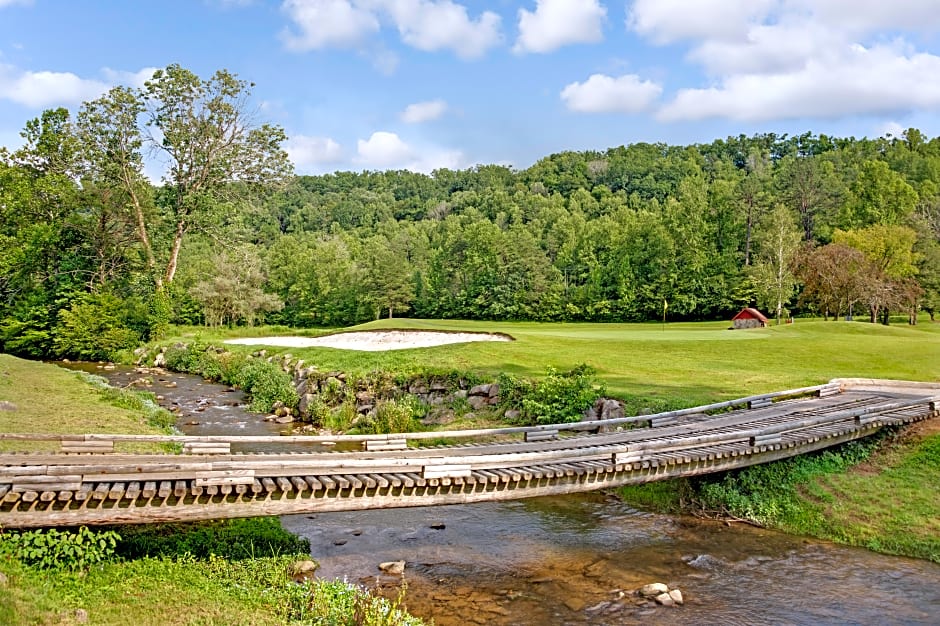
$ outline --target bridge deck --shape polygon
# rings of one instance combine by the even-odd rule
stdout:
[[[290,452],[258,454],[227,453],[231,444],[254,438],[178,438],[191,453],[182,455],[109,453],[115,441],[135,440],[133,436],[64,436],[62,448],[84,453],[0,453],[0,526],[9,527],[153,522],[461,503],[572,493],[681,476],[723,471],[801,454],[869,435],[884,427],[937,416],[940,386],[883,381],[848,382],[812,388],[812,396],[782,392],[721,404],[729,410],[712,415],[705,411],[716,406],[588,425],[602,432],[582,433],[583,424],[503,431],[522,432],[529,441],[475,442],[444,446],[404,447],[416,433],[366,438],[367,451]],[[44,436],[0,434],[0,438],[52,438]],[[625,421],[639,422],[643,426],[621,430]]]

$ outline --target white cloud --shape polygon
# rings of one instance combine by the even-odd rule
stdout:
[[[290,50],[302,51],[332,47],[349,48],[362,48],[367,40],[381,30],[380,17],[389,20],[398,30],[402,40],[408,45],[424,51],[452,50],[460,57],[466,59],[478,58],[502,41],[499,14],[486,10],[476,19],[470,19],[466,7],[448,0],[283,0],[282,9],[294,23],[300,33],[285,29],[280,36]]]
[[[594,74],[582,83],[575,82],[568,85],[559,94],[569,110],[585,113],[637,113],[648,109],[662,93],[662,87],[650,81],[642,81],[637,75],[631,74],[615,78],[601,74]]]
[[[284,145],[289,157],[298,170],[316,169],[320,166],[325,164],[338,163],[343,159],[344,155],[341,145],[331,138],[300,135],[295,135],[290,137]]]
[[[538,0],[535,12],[519,9],[519,38],[513,50],[522,53],[526,52],[547,53],[569,44],[598,42],[603,39],[602,26],[607,10],[596,0]]]
[[[106,79],[111,83],[137,88],[143,88],[145,82],[150,80],[159,68],[153,67],[146,67],[136,72],[121,71],[108,68],[104,68],[102,72]]]
[[[332,47],[357,47],[369,36],[379,31],[380,25],[377,17],[372,11],[359,6],[355,0],[285,0],[281,9],[288,14],[300,31],[298,35],[288,29],[283,30],[280,36],[290,50],[302,51]]]
[[[663,44],[685,39],[713,38],[720,39],[736,38],[745,34],[749,26],[755,19],[764,17],[778,0],[696,0],[692,2],[685,0],[636,0],[628,14],[627,26],[641,35],[650,37],[654,42]]]
[[[28,6],[32,4],[32,0],[0,0],[0,8],[4,8],[10,6],[19,5]]]
[[[438,168],[459,169],[466,166],[462,152],[432,147],[415,148],[404,141],[395,133],[384,131],[377,131],[367,140],[358,140],[358,151],[354,162],[367,169],[388,170],[404,169],[417,172],[428,173]]]
[[[783,0],[783,10],[799,14],[810,14],[813,20],[835,28],[859,34],[897,29],[930,32],[935,31],[940,25],[940,13],[936,0],[893,0],[889,2],[881,0]]]
[[[485,10],[475,21],[469,17],[466,7],[448,0],[363,0],[370,4],[384,9],[395,23],[404,43],[423,51],[452,50],[462,59],[472,59],[482,57],[489,49],[501,43],[502,37],[500,28],[501,18],[495,13]]]
[[[940,84],[923,78],[940,74],[940,57],[927,53],[905,54],[895,46],[876,46],[869,48],[854,44],[841,55],[809,60],[800,70],[770,74],[737,74],[724,77],[719,86],[701,89],[681,89],[673,101],[662,108],[658,116],[662,120],[693,120],[716,117],[748,121],[809,117],[830,118],[848,115],[881,114],[908,110],[914,108],[940,108]]]
[[[379,169],[385,169],[412,160],[414,156],[412,149],[408,144],[401,140],[397,134],[384,131],[378,131],[373,133],[368,140],[358,140],[357,144],[358,152],[357,161],[368,167]]]
[[[402,121],[411,124],[421,123],[438,119],[447,111],[447,103],[440,98],[435,100],[415,103],[408,105],[401,114]]]
[[[889,121],[879,126],[878,130],[876,132],[876,136],[881,137],[889,137],[900,138],[905,134],[909,127],[901,125],[900,123],[893,121]]]
[[[26,106],[37,108],[59,105],[75,104],[98,97],[111,86],[103,81],[81,78],[71,72],[59,72],[41,71],[37,72],[23,71],[9,65],[0,65],[0,98],[10,100]]]

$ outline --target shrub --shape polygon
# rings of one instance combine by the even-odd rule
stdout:
[[[309,612],[306,617],[313,618],[313,623],[341,626],[422,626],[424,622],[399,608],[403,599],[405,591],[404,585],[395,602],[374,596],[364,589],[339,580],[319,581],[311,588]]]
[[[57,569],[84,570],[113,558],[120,535],[113,531],[92,531],[83,526],[74,532],[60,531],[54,529],[5,534],[0,537],[0,551],[27,565],[41,569]]]
[[[298,397],[290,376],[276,365],[259,359],[248,359],[239,370],[232,382],[243,389],[251,398],[250,409],[257,412],[265,412],[271,410],[275,402],[279,401],[289,407],[295,407],[298,401]]]
[[[232,559],[260,558],[287,555],[309,555],[310,542],[283,530],[277,517],[224,520],[193,523],[181,523],[126,527],[121,529],[122,538],[117,547],[117,554],[129,559],[151,556],[180,557],[186,555],[198,558],[207,558],[211,555]]]
[[[559,372],[553,368],[549,368],[545,377],[536,381],[520,380],[509,376],[503,376],[499,378],[501,401],[502,406],[517,408],[521,411],[519,422],[527,425],[565,423],[580,420],[583,412],[593,404],[604,392],[604,388],[595,381],[593,368],[582,364],[567,372]]]
[[[126,319],[128,303],[110,294],[89,294],[75,301],[70,308],[60,311],[58,323],[54,330],[54,346],[57,353],[61,356],[77,357],[85,360],[114,359],[120,351],[135,348],[140,341],[140,334],[128,326]]]

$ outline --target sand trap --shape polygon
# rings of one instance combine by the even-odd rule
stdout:
[[[458,343],[485,341],[510,341],[509,336],[483,333],[459,333],[424,331],[365,331],[344,333],[312,338],[291,336],[256,338],[247,338],[227,340],[223,343],[246,345],[259,345],[302,348],[307,347],[323,347],[363,351],[381,351],[430,347]]]

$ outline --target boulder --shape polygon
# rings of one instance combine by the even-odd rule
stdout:
[[[161,368],[166,367],[166,358],[164,352],[159,352],[155,357],[153,363],[153,367]]]
[[[378,569],[384,573],[395,576],[400,576],[404,574],[405,568],[405,563],[404,559],[399,561],[385,562],[379,564]]]
[[[311,404],[315,401],[316,397],[314,394],[309,393],[301,394],[298,404],[298,412],[303,415],[308,414]]]
[[[655,601],[659,604],[665,606],[674,606],[675,602],[669,593],[663,593],[655,596]]]
[[[518,420],[521,415],[521,411],[514,409],[510,409],[504,412],[504,418],[510,421]]]
[[[469,390],[468,395],[471,397],[489,397],[490,393],[491,384],[482,384],[474,386]]]
[[[278,424],[285,424],[292,423],[295,419],[289,414],[285,414],[287,415],[277,416],[273,421]]]
[[[667,585],[662,583],[652,583],[643,586],[639,591],[639,594],[644,597],[656,597],[662,594],[668,594],[669,589]]]
[[[624,407],[619,401],[611,399],[604,399],[601,408],[600,419],[604,420],[611,419],[617,419],[625,417]]]
[[[289,569],[290,578],[295,582],[300,583],[311,580],[315,577],[315,572],[319,566],[315,561],[309,560],[302,560],[292,563]]]
[[[479,410],[489,405],[489,398],[485,396],[472,395],[468,398],[468,402],[474,410]]]

